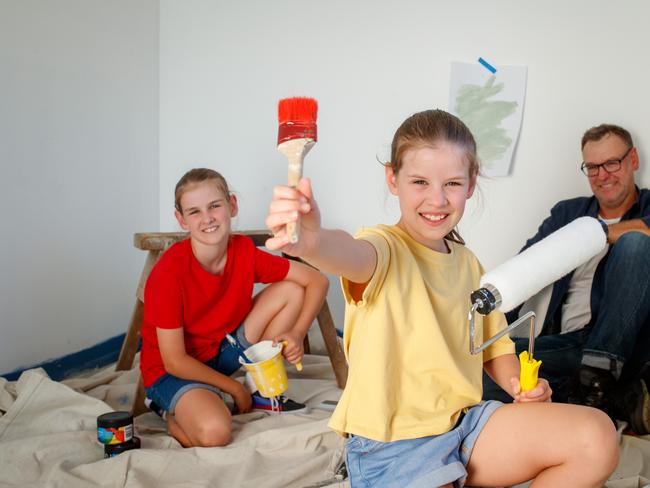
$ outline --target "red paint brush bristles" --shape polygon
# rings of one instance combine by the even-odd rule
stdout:
[[[315,99],[307,97],[293,97],[280,100],[278,104],[278,120],[280,124],[292,121],[296,122],[315,123],[317,118],[318,103]]]
[[[280,100],[278,104],[278,119],[279,123],[278,134],[278,145],[289,140],[305,138],[317,141],[317,123],[316,125],[318,107],[318,103],[315,99],[306,97],[294,97]]]

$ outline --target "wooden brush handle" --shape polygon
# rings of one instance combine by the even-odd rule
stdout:
[[[285,141],[278,145],[278,150],[287,157],[288,163],[288,185],[295,188],[302,177],[302,171],[304,158],[316,141],[309,138],[301,138]],[[290,243],[294,244],[298,242],[299,236],[299,221],[288,223],[286,227]]]
[[[297,158],[292,161],[292,158],[289,158],[288,169],[288,185],[295,188],[302,177],[302,169],[303,163],[302,158]],[[299,234],[300,228],[299,221],[288,223],[286,227],[288,237],[291,244],[297,243],[299,239]]]

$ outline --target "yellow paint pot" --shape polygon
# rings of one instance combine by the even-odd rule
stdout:
[[[282,348],[282,343],[276,344],[274,347],[272,341],[262,341],[246,349],[245,354],[253,363],[246,363],[240,356],[239,361],[251,375],[261,395],[266,398],[270,398],[278,396],[285,392],[288,386],[288,379],[281,352]]]

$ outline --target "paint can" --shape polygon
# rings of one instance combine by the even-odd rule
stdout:
[[[133,424],[133,417],[129,412],[123,411],[107,412],[101,415],[97,419],[97,438],[99,442],[105,445],[117,445],[128,442],[132,440],[134,431]]]
[[[139,449],[141,445],[140,440],[137,436],[133,436],[129,441],[123,443],[117,444],[106,444],[104,447],[104,458],[109,458],[114,457],[126,451],[134,449]]]
[[[266,398],[273,398],[278,396],[285,392],[288,386],[288,379],[281,352],[283,344],[279,343],[274,346],[271,340],[267,340],[255,344],[244,351],[246,355],[253,363],[246,363],[241,357],[239,361],[251,375],[261,395]]]

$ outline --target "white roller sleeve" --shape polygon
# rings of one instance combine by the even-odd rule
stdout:
[[[593,217],[580,217],[556,231],[481,277],[480,285],[490,284],[501,293],[502,303],[496,309],[502,312],[508,312],[547,286],[576,268],[600,252],[607,244],[606,235],[601,223]]]

